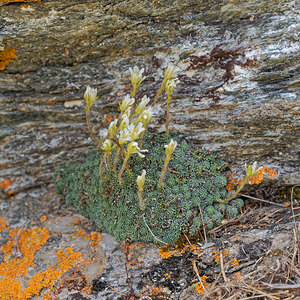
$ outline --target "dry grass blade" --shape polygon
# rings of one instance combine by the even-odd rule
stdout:
[[[281,207],[286,208],[287,208],[286,205],[270,201],[264,199],[258,198],[251,196],[243,194],[238,194],[241,196],[254,200],[261,202],[262,202],[270,204]]]
[[[273,289],[282,289],[289,290],[300,289],[300,284],[271,284],[263,282],[260,282],[263,284]]]
[[[154,239],[161,243],[165,245],[166,245],[168,244],[164,242],[155,236],[153,232],[152,232],[150,228],[146,222],[145,217],[144,219],[144,215],[142,215],[143,220],[145,224],[145,225],[149,231],[151,235],[152,235]]]
[[[204,223],[204,221],[201,207],[200,206],[199,204],[198,206],[200,213],[201,219],[203,226],[203,231],[205,242],[205,244],[207,244],[207,240],[206,229]]]
[[[224,268],[223,252],[221,250],[220,252],[220,260],[221,272],[225,283],[228,283],[229,282],[226,276]]]
[[[192,260],[192,264],[194,272],[195,272],[197,277],[204,292],[206,295],[206,290],[204,286],[203,282],[200,276],[198,269],[196,265],[196,260]]]

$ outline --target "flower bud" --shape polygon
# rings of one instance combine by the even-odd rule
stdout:
[[[123,129],[128,128],[130,121],[129,122],[129,117],[125,114],[121,116],[120,130],[125,130]]]
[[[120,131],[118,139],[120,144],[120,145],[124,144],[128,141],[131,141],[130,133],[128,129],[126,128],[124,128],[124,129]]]
[[[179,81],[177,78],[173,78],[175,79],[171,79],[167,81],[165,89],[167,94],[170,95],[172,94],[174,89]]]
[[[110,123],[108,130],[110,136],[113,138],[117,132],[117,125],[118,119],[114,120],[114,121]]]
[[[139,115],[138,120],[139,121],[144,125],[145,128],[151,120],[153,115],[153,112],[151,107],[145,110]]]
[[[90,111],[90,109],[94,102],[96,101],[97,97],[97,90],[96,88],[92,88],[89,86],[88,85],[84,94],[84,99],[86,103],[85,111]]]
[[[135,111],[138,114],[142,113],[145,109],[147,104],[149,103],[150,99],[145,95],[142,99],[138,106],[137,107]]]
[[[131,72],[130,78],[132,85],[135,90],[137,90],[140,84],[146,77],[143,77],[144,68],[140,69],[136,66],[133,67],[135,68],[129,68],[130,74]]]
[[[135,100],[128,95],[126,95],[122,102],[122,104],[120,104],[120,106],[121,112],[125,111],[130,106],[134,103]]]
[[[172,138],[170,142],[168,145],[165,145],[166,151],[166,155],[168,160],[170,159],[171,155],[174,151],[177,145],[177,141],[174,141]]]
[[[165,69],[164,78],[165,81],[173,79],[176,77],[177,68],[171,63],[169,63],[167,69]]]
[[[145,181],[145,178],[146,172],[147,171],[143,170],[141,175],[139,176],[137,176],[137,178],[136,182],[138,186],[140,192],[144,191],[143,190],[144,185]]]
[[[140,121],[137,126],[132,128],[131,133],[130,131],[131,140],[133,141],[139,138],[139,136],[144,130],[145,132],[145,128],[144,128],[142,123]]]
[[[257,162],[255,161],[252,166],[250,165],[249,164],[246,170],[246,174],[248,178],[250,178],[256,175],[259,170],[263,168],[261,167],[258,168],[257,166]]]
[[[146,156],[141,153],[143,152],[148,152],[148,150],[142,150],[138,147],[138,143],[136,142],[130,142],[132,143],[128,144],[127,149],[127,155],[131,155],[137,153],[140,157],[144,157]]]
[[[106,139],[103,143],[101,149],[105,151],[109,154],[111,153],[112,147],[112,141],[110,139]]]

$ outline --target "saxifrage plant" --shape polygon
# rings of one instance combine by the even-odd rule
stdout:
[[[130,68],[132,88],[131,95],[127,95],[120,105],[120,117],[111,122],[106,136],[100,139],[93,133],[90,121],[90,110],[97,97],[97,90],[88,86],[84,96],[87,123],[90,134],[97,147],[89,152],[86,158],[82,158],[79,162],[70,162],[56,170],[56,191],[65,195],[67,205],[76,207],[81,214],[90,218],[105,232],[113,235],[118,240],[129,239],[133,241],[154,242],[161,244],[166,244],[176,241],[182,232],[194,234],[203,226],[210,228],[220,224],[224,218],[231,218],[239,214],[239,210],[243,205],[243,201],[236,197],[245,184],[261,170],[255,165],[247,167],[247,175],[235,193],[226,191],[227,179],[225,172],[227,163],[219,159],[217,155],[206,150],[194,148],[187,143],[184,138],[169,133],[169,111],[172,93],[178,82],[175,67],[170,63],[164,74],[164,79],[151,106],[148,106],[150,99],[144,96],[139,103],[135,97],[140,84],[144,80],[143,73],[144,69]],[[149,131],[147,127],[152,118],[153,111],[152,107],[165,89],[167,95],[166,126],[165,134]]]

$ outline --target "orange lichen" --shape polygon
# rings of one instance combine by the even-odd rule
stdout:
[[[270,179],[277,177],[278,177],[278,172],[263,166],[262,168],[258,170],[257,175],[249,179],[248,182],[250,184],[260,184],[263,180],[265,175],[266,176]],[[243,179],[239,178],[241,177],[239,173],[237,171],[234,175],[230,170],[226,174],[227,178],[227,182],[228,182],[226,187],[227,191],[231,191],[231,190],[235,189],[235,187],[243,182]]]
[[[164,275],[166,280],[170,279],[172,274],[174,273],[172,272],[168,273],[165,273]]]
[[[8,179],[4,179],[2,182],[0,179],[0,188],[4,189],[8,189],[12,184],[10,180]]]
[[[143,258],[145,255],[145,253],[141,253],[140,250],[142,248],[145,246],[143,243],[139,242],[130,243],[126,242],[122,242],[121,244],[121,248],[124,253],[126,253],[127,257],[127,266],[131,268],[137,267],[141,267],[143,264],[144,263]]]
[[[93,232],[91,233],[87,235],[86,235],[85,239],[87,239],[91,241],[90,244],[92,247],[96,247],[99,241],[101,241],[102,237],[101,234],[100,234],[97,232]]]
[[[168,288],[166,287],[151,287],[147,285],[148,286],[144,286],[141,292],[137,295],[139,299],[149,299],[150,297],[157,296],[161,295],[164,291],[168,291]]]
[[[30,299],[35,295],[39,295],[43,288],[53,288],[54,283],[66,272],[75,266],[83,267],[89,263],[88,261],[84,261],[80,252],[74,253],[72,248],[62,249],[57,252],[57,262],[54,266],[50,266],[47,270],[33,275],[29,280],[26,287],[23,288],[17,277],[21,277],[28,276],[28,267],[34,267],[35,252],[41,249],[43,244],[45,244],[49,238],[50,233],[47,228],[38,227],[31,229],[13,228],[9,233],[10,239],[1,248],[1,249],[5,255],[3,260],[0,265],[0,300],[21,300]],[[0,229],[2,230],[7,228],[4,220],[0,218]]]
[[[159,287],[154,287],[150,293],[149,292],[148,296],[156,296],[160,295],[163,291],[163,289]]]
[[[16,280],[14,280],[9,276],[6,278],[0,280],[0,286],[3,286],[7,283],[6,288],[0,289],[0,298],[9,300],[10,299],[19,300],[30,299],[35,295],[39,295],[42,289],[48,287],[52,288],[54,284],[60,277],[63,274],[71,268],[75,264],[81,263],[85,263],[82,258],[82,253],[73,253],[73,248],[67,248],[64,252],[62,249],[57,252],[58,260],[57,264],[55,266],[51,266],[45,271],[39,273],[33,276],[28,283],[27,287],[22,290],[20,283]]]
[[[235,277],[234,281],[237,281],[241,279],[242,277],[241,272],[239,271],[235,273]]]
[[[90,244],[92,247],[96,247],[98,244],[98,243],[102,238],[101,234],[95,231],[96,232],[92,232],[89,234],[88,235],[84,229],[78,229],[76,233],[71,234],[69,237],[74,237],[74,236],[79,238],[83,238],[91,241]],[[73,223],[75,224],[84,219],[75,219]],[[73,227],[76,229],[80,226],[76,225]]]
[[[33,262],[34,260],[34,254],[37,250],[41,249],[43,244],[48,240],[49,236],[49,231],[45,228],[36,227],[32,229],[23,229],[15,228],[10,230],[9,234],[11,238],[8,242],[1,247],[1,249],[5,254],[4,261],[0,265],[0,274],[3,276],[9,276],[10,278],[14,278],[19,275],[23,276],[27,275],[29,266],[34,266]]]
[[[79,229],[81,230],[77,230],[76,233],[74,233],[68,236],[71,237],[75,237],[73,236],[77,237],[82,238],[86,235],[86,231],[83,229]],[[76,226],[75,227],[76,229]]]
[[[239,265],[239,263],[237,259],[235,257],[231,263],[231,267],[235,267]]]
[[[4,219],[2,218],[0,218],[0,234],[6,227],[6,223]]]
[[[199,249],[198,250],[197,245],[191,244],[184,244],[179,247],[177,245],[175,248],[171,249],[170,250],[168,246],[157,247],[160,249],[160,253],[161,258],[166,259],[173,256],[182,256],[182,254],[186,252],[187,248],[195,254],[199,254],[201,251],[201,249]]]
[[[4,179],[2,182],[0,179],[0,188],[5,189],[7,190],[12,184],[12,182],[8,179]],[[12,190],[8,190],[7,193],[7,194],[11,196],[12,194],[13,196],[13,192]],[[1,60],[0,58],[0,62],[1,64]]]
[[[221,258],[220,253],[220,251],[214,250],[216,251],[213,251],[213,254],[212,254],[216,263],[218,263],[219,262]],[[229,254],[229,250],[227,249],[223,250],[220,250],[222,251],[221,253],[223,254],[223,257],[227,257]]]
[[[14,3],[19,2],[24,3],[39,2],[43,0],[0,0],[0,3],[12,3],[12,2]]]
[[[231,171],[227,171],[229,172],[226,172],[227,180],[227,184],[226,188],[228,192],[229,191],[233,190],[236,186],[237,185],[241,183],[242,181],[243,180],[239,179],[239,176],[237,172],[234,176]]]
[[[110,115],[105,118],[105,119],[107,122],[111,122],[113,120],[117,118],[117,115]]]
[[[0,51],[0,70],[4,70],[7,65],[11,62],[14,61],[12,60],[18,57],[14,54],[15,52],[15,48],[9,47],[5,47],[3,51]]]
[[[41,217],[40,220],[41,222],[45,222],[47,219],[47,217],[45,215]]]
[[[20,281],[16,281],[9,277],[5,277],[7,278],[0,279],[0,299],[7,300],[13,299],[14,300],[22,300],[21,296],[22,294],[22,288],[20,283],[18,282]]]
[[[73,223],[75,224],[83,220],[83,218],[78,218],[74,220]]]
[[[201,283],[197,283],[195,286],[195,288],[196,292],[202,295],[204,294],[206,289],[208,288],[210,284],[205,281],[209,278],[207,276],[203,275],[201,278]]]
[[[249,179],[249,183],[252,185],[253,184],[260,184],[263,180],[264,176],[267,175],[269,179],[273,178],[278,177],[278,172],[270,169],[263,166],[259,171],[258,169],[257,175]]]

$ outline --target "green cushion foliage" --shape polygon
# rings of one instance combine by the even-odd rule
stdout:
[[[225,199],[228,194],[226,190],[227,179],[224,172],[228,164],[219,159],[215,154],[203,149],[194,149],[189,146],[184,139],[174,135],[167,137],[163,134],[148,131],[144,138],[144,144],[142,148],[150,150],[143,159],[134,154],[130,159],[129,163],[131,174],[124,172],[120,185],[114,173],[105,167],[103,180],[100,180],[99,167],[102,155],[95,150],[90,151],[85,159],[79,162],[69,163],[57,169],[55,179],[57,192],[64,194],[67,206],[75,206],[79,213],[93,220],[102,231],[113,235],[118,240],[125,240],[160,243],[153,236],[167,243],[175,242],[183,231],[194,235],[202,225],[212,228],[221,224],[223,218],[227,217],[231,218],[238,214],[239,208],[243,206],[243,201],[239,199],[232,200],[227,204],[217,202],[218,199]],[[157,186],[165,156],[165,145],[169,143],[171,138],[178,142],[164,178],[164,186],[160,189]],[[143,194],[145,201],[145,209],[141,210],[139,204],[136,180],[137,176],[141,174],[143,169],[147,171]],[[122,161],[119,157],[118,170],[121,166]],[[203,218],[201,218],[200,207],[202,212]],[[115,160],[112,154],[111,161]],[[145,226],[145,221],[149,227]]]

